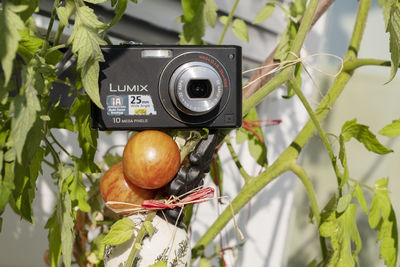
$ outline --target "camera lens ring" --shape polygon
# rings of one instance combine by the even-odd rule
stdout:
[[[166,64],[159,78],[158,88],[160,101],[166,112],[173,118],[181,123],[194,126],[210,124],[214,120],[224,111],[228,103],[231,99],[231,77],[223,64],[211,53],[204,51],[193,51],[192,46],[188,50],[176,56]],[[211,65],[219,73],[223,79],[223,89],[224,89],[222,98],[219,104],[211,111],[202,115],[197,116],[189,115],[179,110],[172,101],[169,91],[169,85],[172,74],[178,67],[188,62],[191,62],[196,61],[204,62]]]
[[[177,108],[184,113],[194,116],[198,116],[211,111],[219,104],[223,94],[223,83],[221,78],[217,71],[207,63],[196,61],[192,61],[179,66],[172,74],[169,85],[169,93],[172,101]],[[206,89],[210,90],[208,97],[191,97],[190,88],[190,84],[194,81],[200,81],[203,83],[207,83],[211,87]]]

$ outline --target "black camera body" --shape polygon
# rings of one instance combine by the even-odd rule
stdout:
[[[235,128],[241,126],[242,118],[242,99],[241,48],[237,46],[203,46],[121,45],[111,45],[101,47],[105,60],[100,65],[99,85],[100,99],[104,109],[100,109],[92,103],[92,127],[101,130],[131,130],[179,128]]]

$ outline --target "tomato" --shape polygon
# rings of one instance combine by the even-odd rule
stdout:
[[[180,166],[180,151],[175,141],[169,136],[163,132],[152,130],[145,130],[133,136],[128,142],[124,149],[123,156],[123,169],[126,176],[132,183],[142,188],[151,189],[159,188],[167,184],[176,174]]]
[[[140,188],[134,185],[125,178],[123,171],[122,162],[120,162],[112,166],[104,175],[101,180],[100,185],[100,191],[104,201],[114,201],[132,203],[132,204],[141,205],[144,200],[149,199],[153,199],[157,193],[156,190],[151,190]],[[135,208],[131,205],[113,204],[109,206],[114,209],[118,209]],[[119,214],[128,214],[133,212],[122,212]]]

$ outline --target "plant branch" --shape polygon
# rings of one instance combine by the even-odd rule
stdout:
[[[248,174],[241,164],[235,151],[229,138],[229,136],[226,136],[225,141],[229,150],[233,160],[238,169],[245,181],[245,183],[248,183],[253,177]]]
[[[338,167],[336,163],[336,158],[334,155],[333,151],[326,134],[321,125],[316,115],[313,111],[311,107],[306,98],[302,92],[295,78],[292,78],[292,79],[288,81],[291,86],[307,111],[310,117],[311,121],[312,121],[324,144],[329,156],[331,160],[332,166],[335,172],[337,179],[338,185],[340,185],[340,173]],[[339,188],[339,194],[341,197],[341,188]]]
[[[141,244],[144,237],[146,236],[147,232],[143,221],[143,223],[137,235],[133,244],[132,250],[130,252],[128,259],[125,264],[124,266],[127,267],[131,267],[136,256],[138,249],[138,248]],[[151,222],[155,216],[156,214],[156,212],[154,211],[150,211],[147,215],[145,219],[145,223],[147,221]]]
[[[391,66],[391,62],[389,61],[377,59],[356,59],[349,61],[345,69],[343,70],[346,71],[350,72],[360,67],[369,66],[382,66],[389,67]]]
[[[47,30],[45,38],[45,39],[48,43],[50,37],[51,31],[52,30],[55,19],[56,13],[56,9],[59,3],[59,0],[55,0],[54,3],[53,7],[49,24]]]
[[[245,185],[232,202],[233,213],[235,214],[258,192],[281,174],[290,169],[299,155],[302,149],[311,137],[316,129],[313,121],[310,119],[286,150],[280,155],[276,161],[261,174]],[[323,120],[326,116],[331,107],[339,96],[352,75],[352,72],[342,71],[335,79],[333,83],[317,109],[316,117],[319,122]],[[205,248],[231,219],[233,215],[230,208],[226,208],[223,212],[200,239],[193,248],[192,252],[193,258],[201,256]],[[353,48],[349,48],[349,52],[355,48],[359,48],[357,39],[361,39],[363,32],[358,28],[364,29],[365,21],[367,17],[362,12],[368,13],[368,9],[370,5],[371,0],[361,0],[359,11],[355,23],[353,35],[358,37],[352,37],[352,43],[357,46]],[[349,60],[345,60],[344,64],[347,68],[348,61]],[[275,78],[287,71],[285,69],[279,74]],[[251,107],[250,102],[246,106]]]
[[[291,165],[291,170],[302,182],[305,188],[310,202],[310,206],[313,214],[316,220],[318,228],[320,227],[321,221],[320,209],[318,205],[313,187],[311,182],[308,176],[303,167],[296,163],[295,163]],[[326,246],[325,238],[324,238],[320,236],[321,251],[322,253],[323,258],[326,258],[328,254],[328,250]]]
[[[221,34],[220,38],[218,42],[218,45],[222,44],[224,38],[228,28],[229,28],[231,22],[236,9],[239,2],[239,0],[235,0],[235,2],[229,14],[225,25],[222,33]]]
[[[265,75],[276,67],[272,64],[274,63],[274,57],[277,49],[276,47],[260,66],[266,67],[260,69],[253,74],[249,80],[249,82],[259,79],[255,82],[250,86],[244,88],[243,93],[243,100],[247,99],[257,91],[262,89],[260,88],[269,81],[273,76],[273,74]],[[312,21],[313,26],[326,11],[335,0],[320,0],[316,11]],[[303,19],[300,19],[299,23],[301,24]],[[262,76],[264,78],[257,79]]]

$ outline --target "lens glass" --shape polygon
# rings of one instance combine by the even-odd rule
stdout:
[[[188,82],[187,89],[188,96],[191,98],[209,98],[212,92],[212,86],[210,80],[206,80],[202,79],[204,80],[191,80]]]

